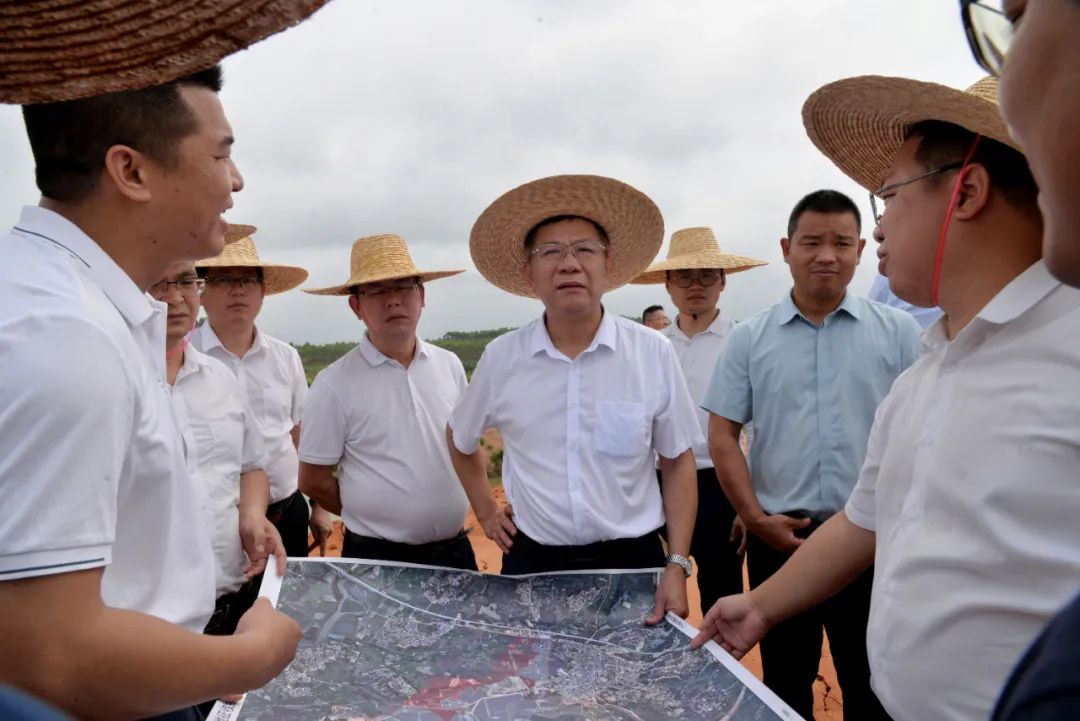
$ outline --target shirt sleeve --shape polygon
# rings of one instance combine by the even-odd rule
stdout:
[[[735,423],[746,424],[752,420],[752,410],[753,392],[749,369],[750,345],[750,326],[740,323],[732,329],[722,355],[715,368],[701,407],[708,412],[725,418]]]
[[[690,394],[673,346],[669,340],[660,346],[658,369],[662,386],[666,396],[653,419],[652,429],[654,450],[661,456],[667,458],[675,458],[695,445],[704,444],[696,409]]]
[[[495,381],[493,377],[495,368],[490,360],[491,345],[482,354],[473,374],[471,381],[464,390],[450,418],[449,425],[455,447],[462,453],[470,454],[476,451],[483,433],[492,423],[491,407],[495,399]]]
[[[134,390],[120,351],[99,327],[80,318],[29,316],[0,330],[0,482],[0,581],[68,572],[108,565],[115,536],[119,482],[133,430]],[[74,358],[80,359],[77,369],[71,365]]]
[[[348,432],[347,419],[337,392],[324,374],[320,373],[314,382],[304,402],[302,416],[302,428],[298,453],[300,461],[317,465],[337,465],[343,456]]]
[[[902,369],[907,369],[919,358],[921,351],[921,335],[923,331],[918,321],[909,314],[905,313],[902,319],[900,331]]]
[[[292,403],[292,410],[291,414],[294,427],[301,422],[302,410],[306,396],[308,392],[308,388],[305,371],[303,367],[302,361],[296,349],[290,346],[291,354],[291,361],[293,366]]]
[[[263,441],[262,435],[259,431],[255,415],[249,406],[238,386],[235,395],[235,401],[241,406],[243,422],[243,441],[241,472],[246,473],[253,470],[264,469],[269,461],[266,445]]]
[[[881,461],[888,435],[889,410],[893,393],[891,391],[878,407],[868,440],[865,458],[858,480],[845,506],[845,513],[851,522],[867,531],[876,532],[876,487]]]

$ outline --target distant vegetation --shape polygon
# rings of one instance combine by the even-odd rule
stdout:
[[[454,331],[446,333],[443,337],[429,341],[456,354],[461,360],[466,372],[470,376],[487,344],[493,339],[513,329],[508,327],[499,329],[478,331]],[[295,346],[303,362],[309,385],[320,371],[341,357],[355,346],[354,342],[343,342],[321,345],[316,345],[307,343]]]

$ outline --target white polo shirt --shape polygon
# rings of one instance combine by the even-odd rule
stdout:
[[[102,600],[109,606],[143,612],[201,633],[214,608],[214,560],[185,463],[165,377],[165,305],[149,299],[98,245],[67,219],[42,207],[25,207],[17,226],[0,241],[0,454],[0,581],[103,567]]]
[[[984,721],[988,716],[1010,670],[1050,617],[1073,596],[1080,578],[1080,292],[1052,279],[1041,260],[1005,287],[951,343],[938,322],[924,333],[924,354],[897,382],[878,410],[861,476],[845,508],[850,521],[876,533],[876,566],[868,635],[868,651],[874,690],[895,721]]]
[[[239,528],[240,475],[263,467],[264,462],[259,436],[251,413],[247,408],[236,377],[221,362],[188,345],[184,352],[184,361],[174,381],[172,397],[185,442],[189,472],[199,493],[203,515],[211,529],[211,540],[216,562],[216,592],[218,597],[239,590],[246,580],[243,572],[250,564],[243,548]]]
[[[298,457],[291,435],[291,430],[300,420],[301,409],[308,389],[302,362],[296,349],[290,345],[256,330],[253,345],[241,359],[223,346],[208,322],[202,324],[194,335],[192,343],[199,350],[224,363],[237,377],[248,406],[253,411],[266,461],[264,469],[270,480],[270,503],[278,502],[294,494],[298,488]]]
[[[671,459],[703,442],[692,402],[671,343],[654,330],[606,312],[591,345],[573,361],[553,346],[542,318],[493,340],[487,347],[451,420],[454,443],[464,454],[475,451],[485,428],[496,427],[504,442],[503,481],[518,527],[533,540],[550,545],[581,545],[604,540],[642,536],[664,524],[662,501],[655,474],[654,452]]]
[[[671,341],[682,370],[689,392],[694,403],[702,435],[702,442],[693,446],[696,465],[698,469],[714,467],[707,445],[709,413],[701,407],[718,361],[721,356],[733,322],[720,310],[716,318],[705,330],[690,338],[678,327],[677,320],[659,332]]]
[[[446,424],[466,385],[466,374],[456,354],[417,339],[417,353],[408,368],[382,354],[365,335],[364,341],[318,374],[304,405],[300,457],[303,462],[319,465],[340,464],[339,484],[345,528],[360,535],[413,545],[449,539],[462,531],[469,503],[450,461],[446,440]]]

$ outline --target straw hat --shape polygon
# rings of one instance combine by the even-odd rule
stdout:
[[[632,281],[635,284],[653,284],[666,282],[666,272],[675,270],[722,269],[728,274],[748,270],[755,267],[766,265],[767,261],[746,257],[722,253],[712,229],[705,227],[694,227],[675,231],[672,235],[666,260],[651,265],[647,270]]]
[[[482,213],[472,228],[469,248],[476,267],[489,282],[508,292],[527,297],[536,297],[522,273],[527,259],[524,246],[526,234],[540,222],[555,216],[568,215],[584,217],[600,225],[606,232],[610,241],[611,270],[606,291],[625,285],[647,267],[660,250],[664,232],[662,215],[651,199],[631,186],[610,178],[588,175],[562,175],[535,180],[503,194]]]
[[[418,269],[413,262],[404,238],[395,234],[380,234],[360,238],[353,243],[351,255],[349,279],[342,284],[326,288],[304,289],[306,293],[317,295],[349,295],[354,286],[381,281],[418,277],[425,282],[460,274],[464,270],[425,271]]]
[[[964,91],[937,84],[893,77],[861,76],[831,83],[814,92],[806,101],[802,111],[805,128],[812,142],[847,175],[868,190],[873,191],[881,187],[911,126],[920,121],[933,120],[951,123],[1019,150],[1019,146],[1010,136],[997,104],[997,80],[989,77],[979,81]]]
[[[297,23],[319,9],[327,0],[20,0],[2,3],[0,27],[0,102],[22,104],[71,100],[105,93],[156,86],[210,67],[226,56]]]
[[[308,278],[308,271],[299,267],[264,262],[260,260],[251,236],[256,230],[255,226],[230,224],[226,237],[226,245],[222,253],[216,257],[199,261],[195,264],[196,268],[229,267],[253,267],[262,269],[265,295],[271,295],[285,292],[298,286]]]

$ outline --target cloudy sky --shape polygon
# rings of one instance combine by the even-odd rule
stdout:
[[[771,266],[732,277],[720,303],[734,318],[743,318],[779,300],[790,285],[778,244],[792,205],[807,192],[827,186],[851,194],[869,216],[867,195],[818,154],[804,134],[799,109],[809,93],[828,81],[860,74],[899,75],[965,87],[981,76],[964,42],[957,3],[947,0],[908,0],[885,3],[849,0],[731,2],[672,0],[334,0],[309,21],[227,60],[223,102],[238,139],[234,155],[247,183],[228,219],[258,226],[257,242],[264,259],[308,267],[312,287],[345,281],[351,243],[360,236],[393,231],[407,237],[417,264],[426,269],[469,268],[469,273],[431,284],[420,331],[428,339],[449,331],[520,325],[540,314],[539,302],[512,297],[490,286],[471,268],[468,234],[477,215],[502,192],[531,179],[560,173],[591,173],[616,177],[651,195],[663,212],[667,231],[704,224],[714,228],[725,250],[770,260]],[[316,343],[357,339],[363,330],[342,299],[309,296],[296,291],[267,299],[259,327],[287,341]],[[21,205],[37,203],[30,156],[18,108],[0,105],[0,222],[13,225]],[[662,287],[630,286],[607,296],[606,305],[620,314],[637,315],[649,303],[669,301]],[[851,288],[864,294],[876,267],[870,246]]]

